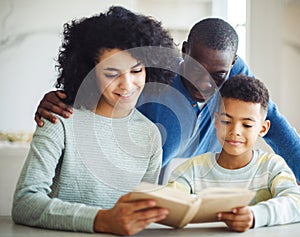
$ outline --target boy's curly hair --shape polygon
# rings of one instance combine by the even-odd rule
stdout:
[[[161,23],[147,16],[136,14],[122,7],[116,6],[109,8],[108,12],[78,20],[74,20],[69,23],[64,24],[63,38],[63,42],[60,49],[57,61],[57,66],[59,73],[55,88],[62,88],[67,95],[66,103],[73,105],[78,91],[84,79],[91,74],[95,77],[95,74],[91,73],[97,64],[97,61],[103,49],[114,49],[127,50],[135,58],[142,62],[146,67],[146,82],[154,82],[169,83],[174,74],[177,63],[178,52],[175,48],[173,40],[169,35],[167,31],[162,28]],[[171,49],[166,53],[161,53],[156,49],[165,48]],[[143,47],[140,51],[137,47]],[[95,87],[89,87],[97,89],[95,81]]]
[[[264,84],[258,79],[250,77],[246,75],[240,74],[241,75],[236,75],[225,81],[220,90],[220,94],[222,98],[229,98],[236,99],[247,102],[258,103],[260,104],[262,109],[266,112],[268,109],[269,94],[268,90]]]

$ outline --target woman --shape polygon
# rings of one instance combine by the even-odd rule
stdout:
[[[30,150],[19,179],[15,193],[12,214],[13,219],[16,223],[54,229],[93,232],[105,232],[123,235],[132,235],[142,230],[150,223],[164,219],[169,211],[155,207],[156,203],[152,200],[129,202],[129,191],[141,181],[156,183],[160,169],[162,152],[160,134],[156,126],[134,108],[146,82],[167,83],[172,73],[161,68],[170,68],[176,56],[172,39],[158,22],[145,16],[135,14],[121,7],[112,7],[106,13],[65,24],[63,41],[58,58],[59,75],[57,81],[57,88],[63,88],[68,96],[65,101],[76,108],[72,119],[60,119],[56,125],[46,121],[43,128],[37,127],[32,141]],[[157,56],[160,52],[145,46],[167,47],[171,53]]]

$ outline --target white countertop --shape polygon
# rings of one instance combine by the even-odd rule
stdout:
[[[228,236],[233,237],[237,236],[240,237],[264,237],[268,236],[273,237],[284,237],[282,236],[294,237],[299,236],[300,228],[300,223],[279,226],[258,228],[249,230],[243,233],[239,233],[231,231],[226,227],[224,223],[205,223],[201,224],[191,224],[183,229],[175,229],[164,226],[157,224],[152,224],[145,230],[135,236],[147,236],[168,237],[184,236],[189,237],[198,236],[220,236],[224,237]],[[80,237],[97,235],[98,236],[116,236],[116,235],[93,233],[95,234],[85,233],[73,232],[50,230],[30,227],[19,225],[14,224],[9,216],[0,216],[0,237],[20,237],[18,236],[43,237],[45,236],[50,237],[73,237],[80,236]]]

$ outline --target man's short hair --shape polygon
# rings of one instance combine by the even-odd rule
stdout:
[[[200,21],[194,25],[190,31],[188,38],[188,42],[190,45],[197,44],[201,44],[211,49],[218,50],[227,51],[227,50],[231,51],[235,55],[237,51],[238,45],[238,36],[236,32],[232,26],[224,20],[217,18],[207,18]]]

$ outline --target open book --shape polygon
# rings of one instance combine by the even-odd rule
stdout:
[[[222,212],[230,212],[233,208],[245,206],[254,198],[255,194],[256,193],[246,189],[236,188],[208,188],[196,195],[191,195],[180,190],[165,186],[146,183],[143,182],[133,190],[131,194],[131,200],[154,199],[157,201],[157,206],[166,208],[169,210],[169,214],[166,218],[158,223],[178,228],[182,228],[189,223],[212,222],[217,220],[217,213]]]

